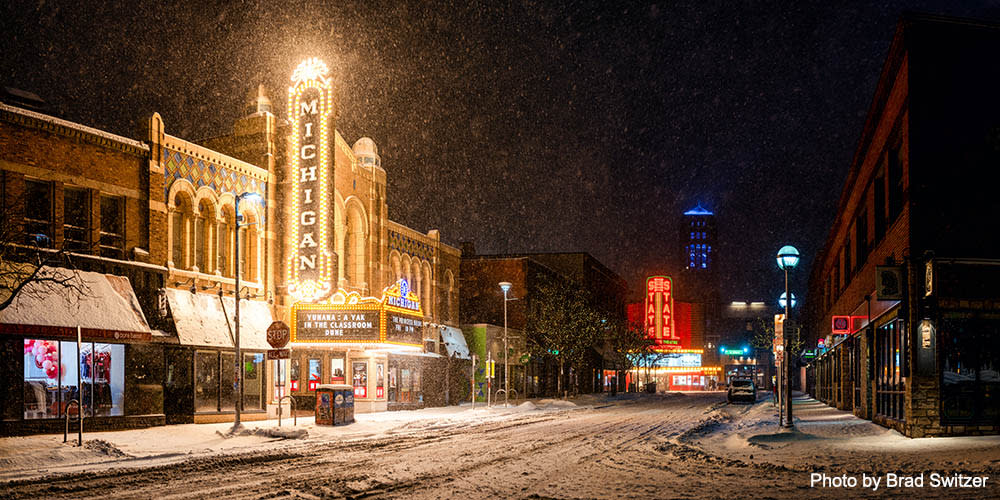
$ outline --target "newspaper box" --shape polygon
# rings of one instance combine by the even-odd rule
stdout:
[[[334,425],[340,425],[353,422],[353,387],[345,384],[336,384],[331,386],[334,391]]]
[[[317,385],[316,392],[315,419],[315,425],[335,425],[335,401],[337,393],[336,386],[329,384]]]

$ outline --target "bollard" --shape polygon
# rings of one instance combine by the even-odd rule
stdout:
[[[295,412],[295,400],[291,395],[287,395],[280,398],[278,402],[278,424],[280,428],[283,410],[282,403],[285,399],[289,399],[290,403],[290,410],[293,415],[293,426],[297,426],[297,416]]]
[[[83,417],[82,412],[82,408],[79,401],[76,399],[72,399],[66,404],[65,411],[64,443],[68,442],[68,433],[70,417],[69,410],[72,405],[76,404],[78,412],[78,419],[79,423],[78,434],[78,446],[82,447]]]

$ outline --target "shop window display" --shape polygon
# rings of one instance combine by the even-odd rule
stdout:
[[[219,366],[218,353],[214,351],[197,351],[195,358],[195,412],[214,412],[219,410]]]
[[[354,396],[357,398],[367,398],[367,385],[368,381],[367,376],[367,362],[353,362],[353,378]]]
[[[64,416],[70,400],[80,400],[84,416],[115,416],[123,414],[122,408],[124,391],[124,345],[83,342],[78,353],[77,343],[35,339],[24,339],[24,419],[53,418]],[[74,406],[68,410],[71,415],[76,415],[79,410]]]
[[[223,352],[221,356],[220,402],[220,409],[223,411],[235,411],[235,406],[237,397],[236,388],[237,378],[235,353]]]
[[[321,382],[321,359],[308,359],[308,390],[315,391],[317,387]]]
[[[336,384],[346,384],[345,369],[345,359],[336,357],[331,359],[331,383]]]
[[[263,369],[264,355],[260,353],[253,353],[251,354],[244,354],[244,370],[243,409],[263,409]]]

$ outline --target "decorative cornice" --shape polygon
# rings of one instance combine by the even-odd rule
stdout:
[[[10,123],[82,140],[92,144],[117,150],[129,154],[142,157],[149,157],[149,146],[141,142],[113,134],[83,125],[40,113],[0,103],[0,120]]]

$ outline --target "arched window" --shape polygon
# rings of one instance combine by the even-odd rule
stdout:
[[[345,239],[345,274],[352,287],[360,287],[367,283],[365,269],[366,265],[364,223],[364,218],[361,210],[352,204],[347,211],[347,223]]]
[[[422,264],[423,270],[422,274],[423,284],[421,298],[422,306],[425,316],[433,316],[434,311],[433,296],[433,278],[429,262],[424,260]]]
[[[222,215],[218,222],[217,262],[218,268],[222,276],[230,278],[234,277],[235,268],[233,264],[235,219],[233,208],[227,205],[222,208]]]
[[[421,303],[421,308],[426,310],[426,306],[423,304],[422,273],[420,261],[416,259],[412,259],[411,263],[413,276],[413,279],[410,283],[410,288]]]
[[[400,255],[394,250],[390,255],[389,267],[391,275],[390,276],[390,282],[386,285],[388,286],[398,282],[402,275],[402,269],[401,264]]]
[[[215,239],[213,236],[216,218],[214,205],[210,200],[204,199],[199,204],[199,208],[198,213],[195,219],[194,236],[194,242],[195,264],[200,272],[205,273],[209,273],[214,272],[214,266],[212,262],[212,257]]]
[[[443,312],[445,321],[452,321],[453,319],[452,313],[454,286],[454,277],[451,270],[446,271],[447,290],[445,300],[445,309]]]
[[[193,217],[193,207],[191,198],[186,193],[178,192],[174,199],[174,207],[170,213],[171,219],[171,253],[170,260],[174,266],[180,269],[190,269],[194,263],[190,254]]]
[[[258,262],[258,231],[256,221],[256,214],[248,211],[242,213],[243,221],[239,229],[240,259],[241,264],[240,271],[240,278],[247,281],[257,281]]]

